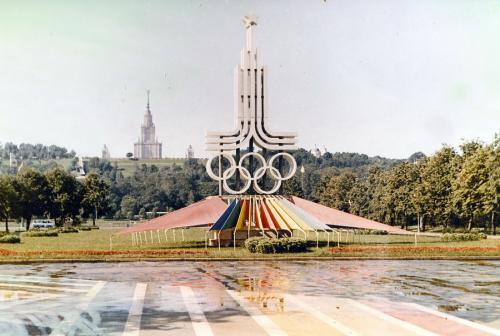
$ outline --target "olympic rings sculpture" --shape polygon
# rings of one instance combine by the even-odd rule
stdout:
[[[236,195],[244,193],[249,189],[252,184],[255,191],[260,194],[273,194],[279,190],[282,182],[291,178],[295,175],[297,167],[296,161],[292,155],[285,152],[281,152],[271,157],[268,162],[261,154],[254,152],[249,152],[242,156],[237,164],[233,156],[229,153],[221,152],[207,160],[206,169],[209,176],[216,181],[222,181],[224,190],[230,194]],[[212,160],[220,158],[220,160],[227,159],[230,165],[229,168],[225,169],[220,176],[216,175],[212,169]],[[239,190],[234,190],[229,186],[228,181],[238,170],[244,182],[244,186]],[[273,166],[274,162],[281,157],[286,160],[288,164],[288,171],[283,177],[279,170]],[[244,161],[251,157],[255,158],[260,165],[254,172],[253,177],[249,170],[243,165]],[[258,182],[268,173],[274,183],[273,187],[269,190],[264,190],[259,186]],[[219,167],[220,171],[223,168]]]

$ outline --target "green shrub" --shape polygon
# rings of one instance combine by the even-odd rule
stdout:
[[[374,230],[369,229],[365,230],[361,230],[356,234],[367,235],[388,235],[388,232],[384,230]]]
[[[378,235],[388,235],[388,232],[384,230],[371,230],[373,231],[369,234]]]
[[[61,233],[77,233],[79,232],[78,229],[71,227],[63,227],[58,230],[60,234]]]
[[[252,253],[261,253],[265,254],[274,253],[299,253],[307,251],[307,241],[303,239],[297,238],[290,238],[270,239],[262,237],[253,237],[245,240],[245,247]]]
[[[478,232],[471,232],[469,233],[447,233],[442,236],[441,240],[445,242],[460,241],[475,241],[483,239],[486,239],[486,234]]]
[[[269,241],[273,248],[273,253],[283,253],[287,252],[287,248],[284,239],[271,239]]]
[[[90,231],[91,229],[90,227],[86,226],[85,226],[78,227],[78,230],[81,231]]]
[[[99,227],[97,226],[91,226],[90,229],[93,230],[99,230]]]
[[[259,242],[264,239],[267,239],[263,237],[251,237],[247,239],[246,238],[244,245],[245,243],[245,247],[252,253],[256,253],[256,247]]]
[[[47,231],[37,230],[34,229],[23,233],[23,236],[30,237],[54,237],[58,236],[58,230],[45,230]]]
[[[307,241],[303,239],[290,237],[292,238],[283,238],[283,241],[286,248],[286,252],[291,253],[297,253],[306,252],[307,250]]]
[[[263,239],[259,241],[256,246],[256,252],[259,253],[264,254],[275,253],[274,244],[268,239]]]
[[[12,234],[5,234],[1,236],[0,237],[0,243],[20,243],[21,240],[20,237],[17,236]]]

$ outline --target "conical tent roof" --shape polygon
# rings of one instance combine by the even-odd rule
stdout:
[[[216,222],[219,217],[226,209],[228,205],[220,197],[214,196],[216,197],[209,197],[201,201],[192,204],[188,206],[132,227],[121,230],[118,234],[124,234],[138,232],[176,228],[203,226],[211,225]]]
[[[358,216],[324,206],[320,204],[309,201],[293,195],[290,199],[295,205],[316,218],[321,222],[325,224],[339,227],[363,229],[379,230],[386,231],[393,234],[411,234],[413,233],[399,228],[384,224]]]

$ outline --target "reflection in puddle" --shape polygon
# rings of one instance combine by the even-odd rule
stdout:
[[[268,273],[265,279],[251,278],[240,278],[236,279],[236,283],[241,287],[240,292],[243,297],[249,301],[255,303],[265,311],[268,312],[284,312],[284,298],[282,292],[277,292],[272,289],[276,288],[280,288],[284,290],[288,287],[288,281],[284,278],[280,277],[278,274],[274,275]]]
[[[463,306],[461,305],[438,305],[438,310],[444,312],[454,312],[463,309]]]

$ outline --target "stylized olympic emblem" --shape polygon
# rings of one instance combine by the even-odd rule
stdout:
[[[242,156],[237,164],[233,156],[227,153],[220,153],[212,157],[207,161],[206,168],[208,174],[213,180],[222,181],[224,190],[230,194],[241,194],[247,191],[252,184],[255,191],[261,194],[272,194],[276,192],[280,189],[282,181],[288,180],[294,176],[297,168],[296,162],[293,156],[285,152],[278,153],[271,157],[267,163],[265,159],[261,154],[254,152],[249,152]],[[228,168],[223,171],[219,176],[213,172],[212,167],[213,159],[227,159],[230,164]],[[229,186],[228,181],[238,170],[244,182],[244,186],[239,190],[234,190]],[[274,182],[274,187],[270,190],[264,190],[259,186],[259,182],[267,173],[269,173],[269,175]],[[280,171],[273,165],[279,157],[283,157],[288,164],[288,170],[283,177]],[[251,157],[255,158],[258,163],[258,168],[256,168],[253,175],[244,165],[246,159]],[[218,168],[222,171],[222,166]]]

